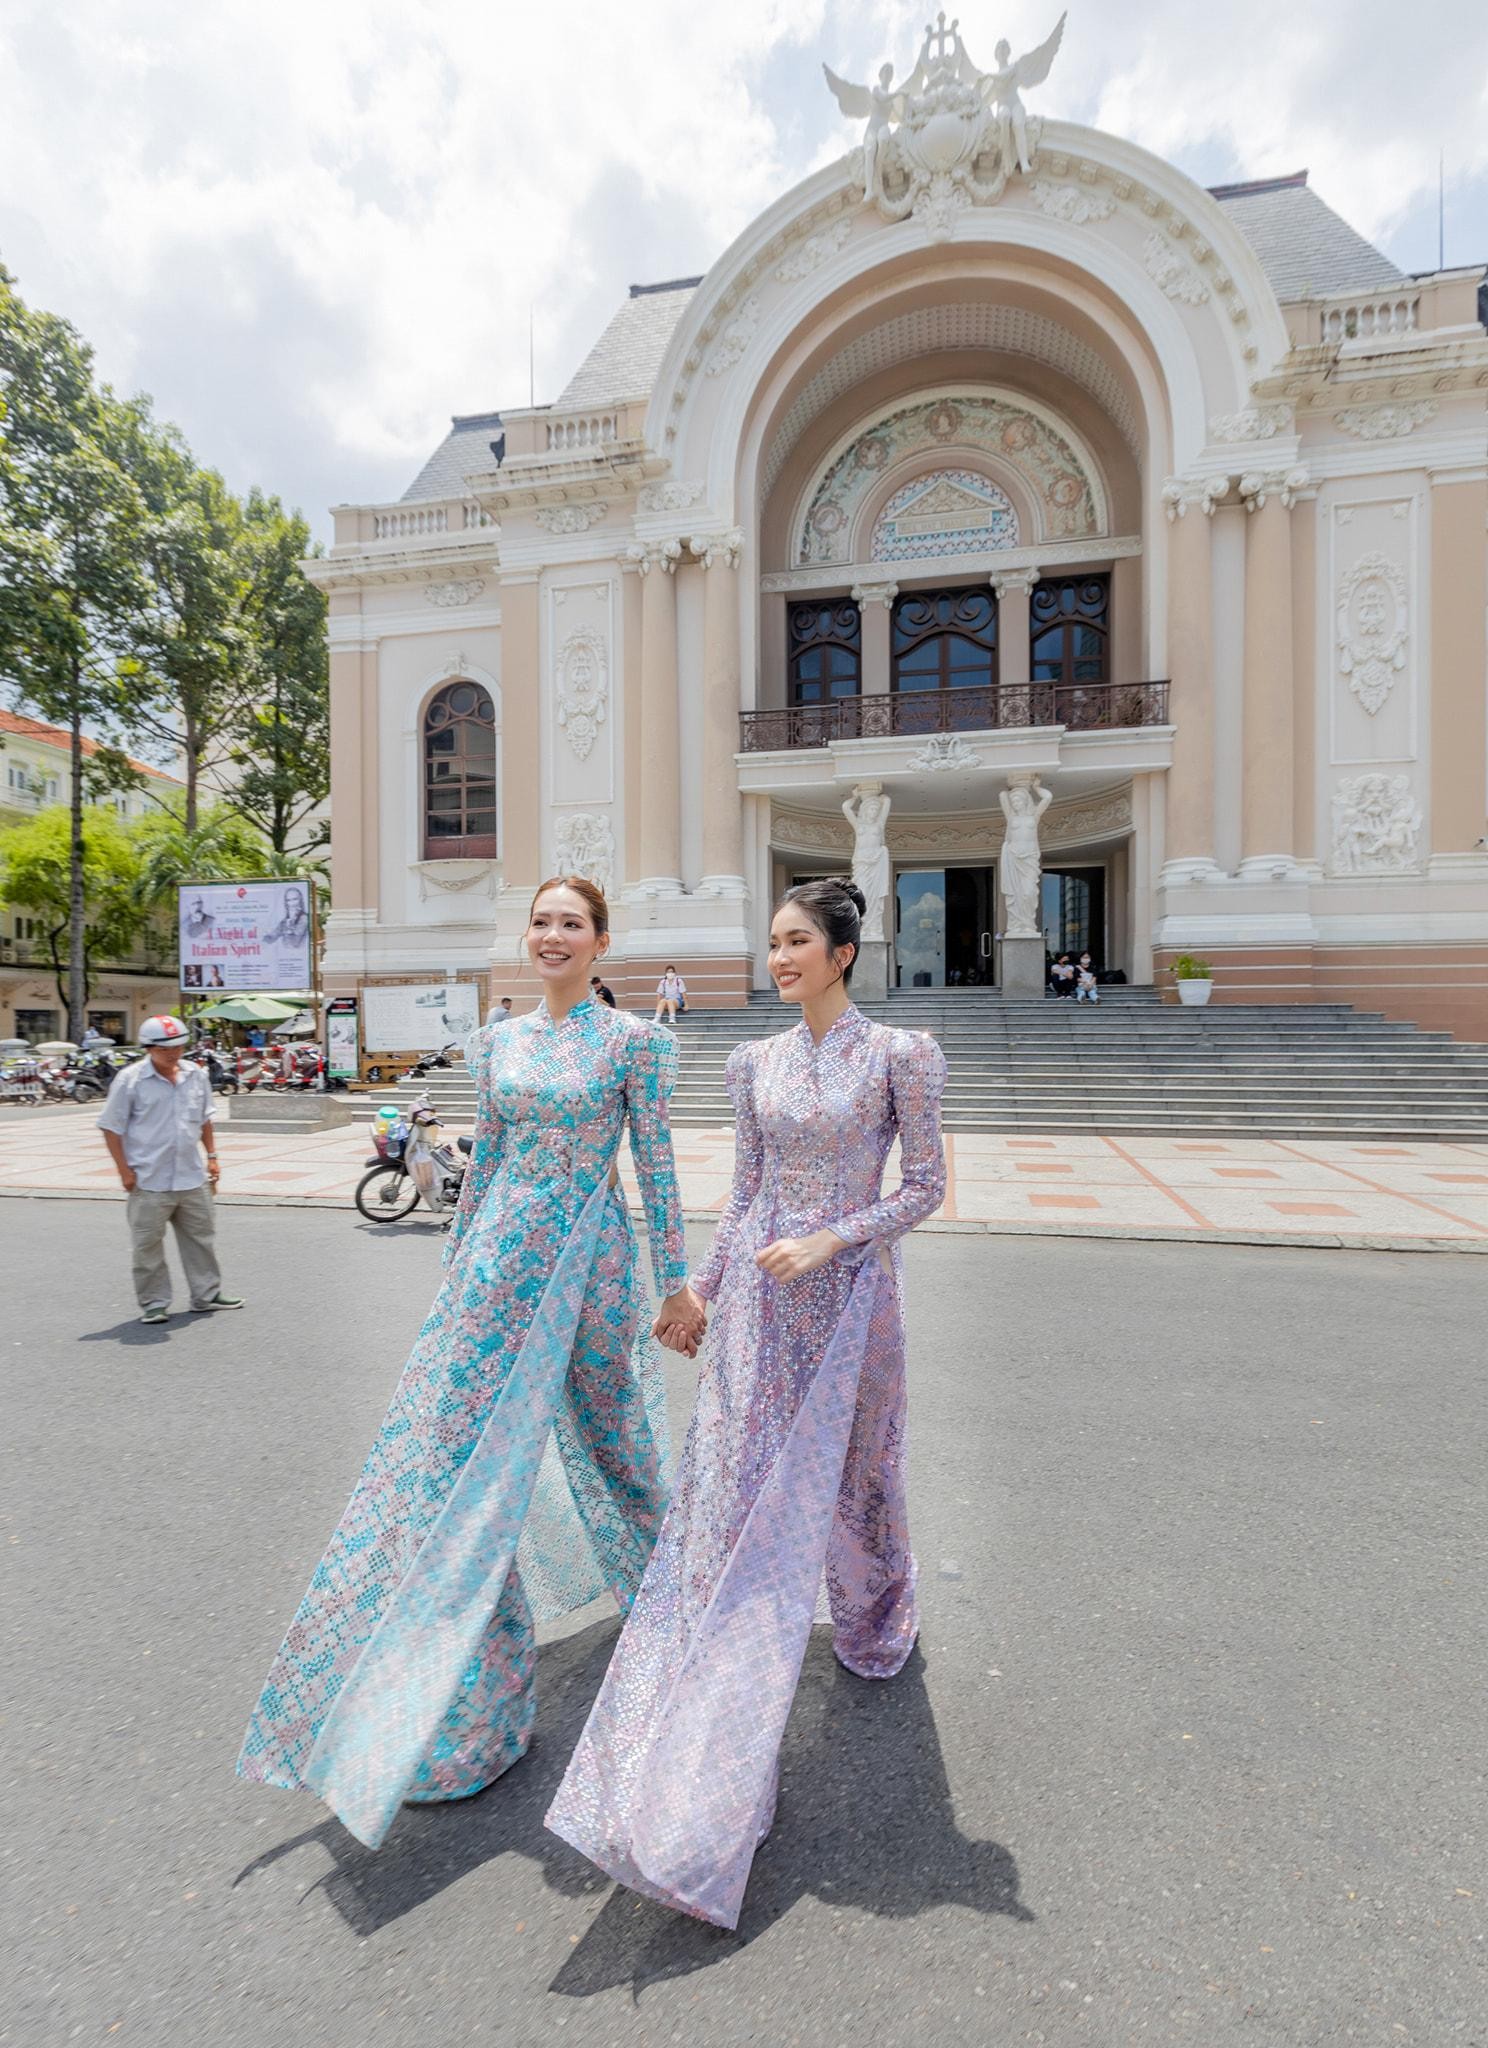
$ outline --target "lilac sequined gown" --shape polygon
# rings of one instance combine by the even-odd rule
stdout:
[[[733,1051],[726,1071],[736,1116],[736,1177],[709,1256],[693,1285],[714,1304],[696,1406],[671,1508],[591,1714],[546,1824],[632,1890],[726,1927],[735,1927],[754,1851],[773,1817],[777,1756],[824,1576],[837,1657],[862,1677],[891,1678],[905,1663],[917,1635],[916,1576],[906,1522],[904,1338],[896,1240],[940,1205],[946,1177],[938,1117],[945,1059],[931,1038],[879,1026],[851,1007],[815,1045],[805,1025]],[[805,1278],[780,1284],[757,1268],[754,1254],[772,1241],[829,1227],[851,1247]],[[901,1186],[882,1198],[883,1165],[897,1134],[901,1145]]]
[[[628,1123],[659,1292],[673,1292],[685,1277],[685,1248],[666,1109],[677,1065],[673,1035],[586,997],[559,1023],[545,1009],[474,1036],[466,1052],[478,1083],[477,1140],[445,1251],[446,1273],[348,1507],[314,1576],[254,1709],[237,1768],[246,1779],[317,1792],[358,1839],[377,1847],[402,1802],[462,1798],[482,1789],[526,1752],[533,1722],[534,1619],[555,1619],[609,1590],[624,1609],[639,1583],[665,1508],[665,1395],[628,1213],[609,1176],[623,1129]]]

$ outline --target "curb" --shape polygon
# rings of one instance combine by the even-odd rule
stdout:
[[[1332,1233],[1262,1232],[1186,1229],[1167,1226],[1129,1226],[933,1218],[916,1227],[922,1232],[980,1237],[997,1236],[1245,1246],[1267,1248],[1488,1255],[1488,1238],[1446,1238]],[[356,1214],[348,1195],[311,1196],[228,1194],[217,1196],[218,1207],[336,1210]],[[124,1202],[124,1191],[105,1189],[0,1188],[0,1199]],[[717,1223],[718,1210],[683,1209],[684,1221],[690,1224]]]

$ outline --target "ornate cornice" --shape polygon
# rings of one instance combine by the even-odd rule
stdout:
[[[644,577],[657,568],[666,574],[674,573],[683,555],[683,541],[674,537],[646,543],[634,543],[625,550],[624,562]]]
[[[1296,501],[1311,486],[1311,477],[1307,467],[1297,466],[1283,470],[1245,472],[1239,479],[1238,491],[1248,513],[1262,509],[1270,496],[1278,496],[1283,508],[1289,510]]]

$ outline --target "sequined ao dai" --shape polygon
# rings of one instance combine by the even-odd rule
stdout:
[[[896,1240],[940,1205],[946,1176],[938,1116],[945,1061],[933,1039],[880,1026],[850,1007],[816,1045],[805,1025],[734,1051],[726,1072],[736,1114],[736,1178],[709,1257],[693,1283],[714,1305],[695,1410],[671,1508],[586,1728],[547,1819],[553,1830],[630,1888],[722,1926],[735,1927],[753,1855],[773,1816],[777,1758],[824,1575],[837,1657],[863,1677],[889,1678],[904,1665],[918,1632],[914,1566],[906,1522],[904,1341]],[[810,1275],[780,1284],[754,1264],[767,1244],[825,1227],[850,1247]],[[884,1161],[899,1136],[902,1184],[882,1197]]]
[[[376,1847],[402,1801],[459,1798],[479,1790],[525,1753],[532,1726],[533,1619],[556,1619],[609,1589],[624,1609],[638,1586],[665,1507],[664,1391],[623,1197],[609,1179],[626,1122],[646,1211],[657,1288],[671,1293],[685,1277],[685,1249],[666,1110],[677,1061],[672,1035],[587,998],[557,1024],[545,1010],[476,1034],[468,1049],[480,1099],[476,1144],[445,1250],[446,1272],[355,1491],[282,1646],[252,1717],[237,1770],[247,1779],[316,1791],[359,1839]]]

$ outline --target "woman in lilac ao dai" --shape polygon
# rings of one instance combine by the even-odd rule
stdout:
[[[823,1582],[839,1661],[865,1678],[891,1678],[903,1666],[917,1637],[916,1574],[906,1524],[904,1338],[897,1239],[939,1207],[946,1182],[939,1118],[945,1059],[933,1039],[875,1024],[848,1003],[817,1043],[808,1024],[734,1050],[726,1072],[736,1118],[736,1176],[711,1252],[692,1286],[714,1309],[695,1410],[671,1508],[588,1722],[546,1824],[627,1887],[721,1926],[735,1927],[754,1851],[773,1821],[778,1752]],[[833,1256],[798,1278],[778,1279],[756,1262],[762,1250],[827,1229],[841,1242]],[[901,1146],[901,1185],[882,1195],[883,1166],[896,1136]]]
[[[314,1790],[361,1841],[377,1847],[402,1802],[456,1799],[481,1790],[526,1752],[533,1720],[534,1619],[555,1619],[609,1590],[624,1610],[639,1583],[665,1508],[664,1388],[653,1341],[638,1334],[644,1300],[631,1225],[611,1170],[626,1125],[646,1209],[656,1287],[672,1297],[685,1280],[685,1246],[666,1110],[677,1059],[671,1035],[584,995],[558,1016],[549,1006],[475,1035],[466,1051],[478,1083],[477,1139],[445,1251],[445,1275],[350,1502],[277,1656],[250,1722],[237,1770],[249,1780]],[[562,964],[566,996],[576,997],[595,959],[593,928],[561,915],[566,897],[603,921],[603,898],[545,884],[532,913],[547,953],[528,948],[541,973]]]

